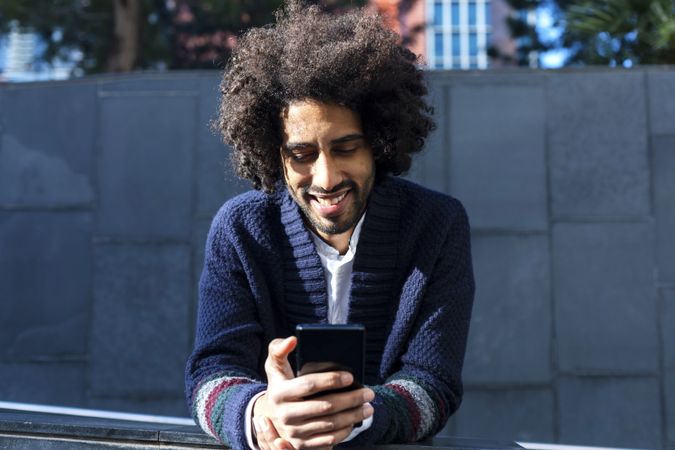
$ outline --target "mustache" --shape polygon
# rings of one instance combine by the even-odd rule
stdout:
[[[306,186],[300,189],[303,195],[328,195],[347,189],[351,189],[355,190],[358,188],[355,182],[351,180],[346,180],[336,185],[333,189],[329,190],[324,189],[318,186]]]

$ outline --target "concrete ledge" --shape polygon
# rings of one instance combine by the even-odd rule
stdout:
[[[73,449],[195,449],[224,448],[195,426],[183,426],[83,417],[76,417],[63,415],[30,413],[12,411],[0,412],[0,449],[46,449],[50,450]],[[498,450],[516,449],[523,448],[515,443],[457,438],[439,438],[432,444],[395,445],[377,446],[380,450],[410,450],[432,448],[442,450],[475,450],[479,449]]]

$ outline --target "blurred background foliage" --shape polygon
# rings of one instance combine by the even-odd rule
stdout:
[[[519,65],[528,65],[528,57],[533,51],[541,53],[553,49],[567,49],[566,65],[588,65],[631,66],[637,64],[675,64],[675,0],[507,0],[515,12],[507,20],[512,36],[519,40],[515,63]],[[550,9],[555,19],[554,26],[562,31],[558,38],[550,40],[541,37],[538,23],[528,20],[526,11],[535,11],[542,8]],[[492,48],[490,52],[492,57],[504,59],[509,57]]]
[[[282,5],[281,0],[3,0],[0,4],[0,33],[6,33],[13,28],[37,33],[46,44],[40,59],[46,62],[58,60],[70,62],[76,75],[105,72],[125,72],[135,70],[197,69],[222,68],[241,33],[250,27],[263,25],[273,20],[274,11]],[[493,47],[489,49],[489,56],[508,65],[532,65],[532,56],[553,49],[565,49],[567,55],[564,65],[594,64],[629,67],[635,64],[675,64],[675,0],[507,0],[514,12],[506,19],[512,36],[518,41],[517,53],[506,55]],[[539,24],[531,13],[547,7],[555,19],[553,26],[562,31],[553,39],[542,36]],[[368,0],[323,0],[315,2],[334,12],[347,8],[363,6]],[[402,11],[421,0],[401,0],[398,8]]]
[[[275,11],[281,6],[283,0],[30,0],[1,0],[0,5],[0,33],[7,33],[13,27],[38,34],[46,44],[42,58],[46,61],[59,60],[75,62],[76,71],[82,73],[121,72],[142,69],[196,69],[220,67],[224,64],[242,31],[271,22]],[[363,5],[363,0],[324,0],[319,3],[331,11]]]

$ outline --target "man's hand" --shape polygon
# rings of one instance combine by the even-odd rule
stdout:
[[[281,438],[268,417],[254,417],[254,424],[256,432],[257,443],[260,450],[295,450],[289,442]]]
[[[295,347],[298,341],[294,336],[284,339],[276,339],[270,343],[265,368],[268,380],[267,392],[255,401],[253,413],[255,420],[269,418],[280,438],[290,444],[295,450],[316,449],[335,446],[347,437],[351,432],[355,423],[361,422],[373,414],[373,407],[366,403],[374,399],[374,391],[364,388],[342,393],[332,393],[305,400],[307,397],[326,391],[350,386],[354,380],[349,372],[330,372],[310,374],[294,378],[287,356]],[[268,450],[286,450],[282,445]]]

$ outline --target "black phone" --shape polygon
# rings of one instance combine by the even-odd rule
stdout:
[[[333,371],[348,371],[354,376],[354,382],[348,387],[330,392],[342,392],[363,387],[365,359],[365,326],[358,324],[300,324],[295,327],[298,340],[296,351],[296,368],[298,376],[311,373]],[[326,391],[320,394],[325,395]]]

